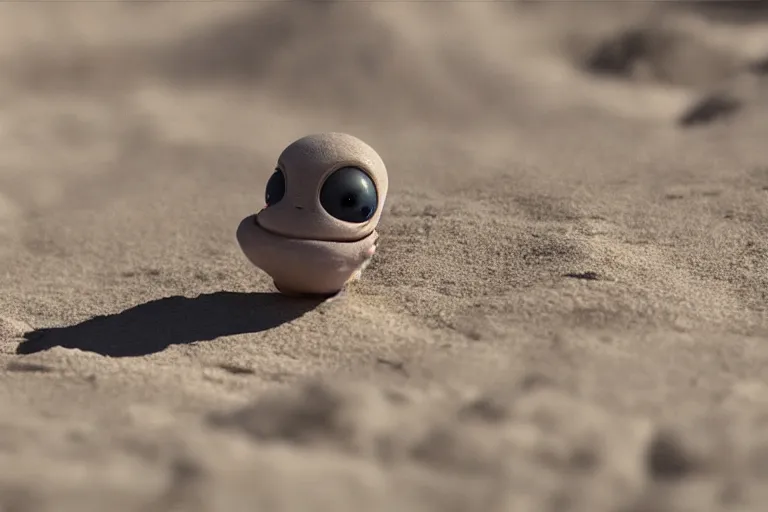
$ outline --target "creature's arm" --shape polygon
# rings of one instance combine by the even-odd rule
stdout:
[[[363,256],[363,260],[365,264],[372,258],[375,253],[377,247],[377,243],[379,238],[378,232],[374,231],[372,237],[371,243],[366,249]]]
[[[377,232],[374,232],[372,238],[371,243],[365,248],[360,257],[360,262],[358,267],[352,275],[347,282],[356,281],[360,279],[362,273],[369,264],[376,250],[376,245],[379,236]]]

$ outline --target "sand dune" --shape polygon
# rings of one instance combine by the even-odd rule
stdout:
[[[763,2],[587,3],[308,2],[232,3],[116,3],[3,4],[0,11],[0,511],[360,511],[479,511],[666,512],[765,509],[768,336],[768,153],[766,146],[768,28]],[[324,303],[279,297],[268,277],[249,266],[233,238],[238,222],[263,204],[264,186],[284,145],[303,135],[324,130],[349,131],[378,149],[390,170],[390,189],[377,254],[361,279],[339,300]]]

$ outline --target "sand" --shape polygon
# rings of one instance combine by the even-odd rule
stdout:
[[[332,511],[647,512],[764,511],[768,505],[768,100],[768,29],[766,3],[468,2],[223,3],[50,2],[0,4],[0,511],[24,511]],[[248,264],[233,238],[238,222],[262,206],[265,184],[284,145],[317,131],[345,131],[364,139],[380,152],[390,171],[390,192],[380,229],[380,248],[364,275],[341,299],[325,303],[278,296],[269,278]]]

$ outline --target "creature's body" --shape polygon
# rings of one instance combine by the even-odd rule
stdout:
[[[339,133],[324,133],[301,138],[287,147],[279,157],[277,168],[267,184],[266,195],[267,206],[258,213],[244,218],[237,229],[237,240],[246,257],[256,266],[271,276],[279,292],[294,295],[332,295],[340,292],[349,281],[357,279],[375,252],[378,235],[375,230],[380,218],[388,187],[387,169],[380,157],[370,146],[350,135]]]

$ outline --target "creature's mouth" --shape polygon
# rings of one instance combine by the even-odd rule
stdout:
[[[328,239],[313,237],[302,237],[290,236],[285,234],[268,228],[259,222],[258,213],[252,216],[254,225],[260,229],[274,236],[291,240],[302,240],[320,242],[347,243],[355,243],[363,240],[372,235],[370,233],[357,239],[340,241],[338,240]]]
[[[282,233],[277,232],[266,227],[260,223],[258,218],[258,214],[253,214],[253,224],[259,228],[259,229],[263,230],[272,235],[288,239],[297,239],[294,237],[288,236]]]

